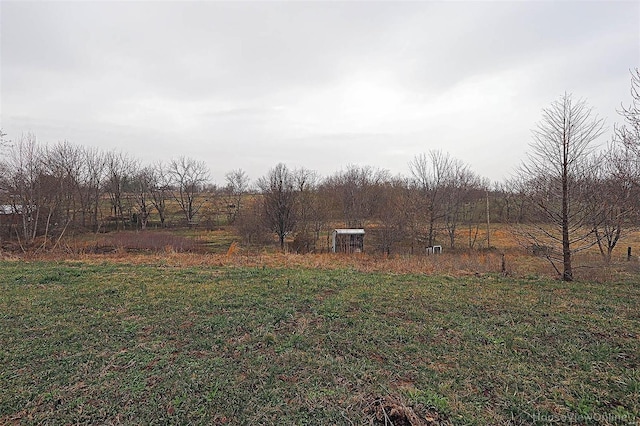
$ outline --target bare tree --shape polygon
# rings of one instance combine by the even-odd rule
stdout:
[[[613,139],[606,151],[598,160],[594,172],[594,189],[591,194],[591,198],[598,208],[598,215],[594,225],[598,246],[605,261],[610,262],[612,252],[624,231],[631,229],[636,225],[640,208],[638,201],[640,197],[640,72],[637,68],[631,72],[631,93],[632,101],[629,106],[623,106],[618,112],[624,119],[624,124],[615,126]]]
[[[591,168],[590,187],[588,198],[593,205],[592,209],[595,213],[593,217],[593,228],[599,250],[605,262],[609,263],[613,252],[624,231],[628,230],[633,227],[638,192],[632,182],[640,169],[638,169],[637,156],[630,151],[629,146],[612,143],[605,152],[593,159],[594,163]]]
[[[10,142],[9,140],[4,137],[8,135],[5,133],[4,133],[3,129],[0,128],[0,149],[4,148],[9,146]]]
[[[39,146],[34,136],[25,135],[9,149],[7,159],[4,163],[3,170],[12,171],[4,176],[3,185],[5,193],[9,188],[5,185],[10,181],[12,194],[9,198],[17,217],[23,218],[22,232],[18,236],[21,241],[31,242],[38,236],[44,236],[42,247],[46,245],[50,236],[57,233],[59,239],[69,226],[86,226],[88,221],[98,229],[98,218],[101,208],[103,190],[107,188],[105,184],[106,156],[97,150],[88,150],[65,141],[49,146]]]
[[[264,209],[263,200],[257,197],[252,197],[247,199],[244,207],[238,214],[234,225],[243,242],[249,245],[258,244],[266,244],[272,240],[272,236],[271,231],[266,230],[264,223]]]
[[[294,230],[297,222],[296,201],[297,193],[293,176],[285,164],[279,163],[264,176],[258,180],[258,184],[263,196],[263,204],[264,222],[267,228],[274,232],[278,237],[281,250],[284,250],[286,237]]]
[[[112,217],[116,224],[117,229],[124,228],[126,221],[125,212],[130,213],[130,206],[128,196],[134,171],[138,168],[137,162],[126,154],[112,151],[106,154],[106,171],[105,190],[109,196],[111,204],[111,209]]]
[[[473,249],[479,241],[480,229],[485,227],[486,231],[486,247],[491,248],[490,233],[490,181],[476,176],[472,180],[466,181],[468,185],[463,187],[461,205],[459,212],[460,221],[466,225],[467,245],[468,249]]]
[[[40,177],[40,185],[43,190],[43,194],[41,208],[46,216],[44,228],[44,240],[41,247],[45,247],[50,234],[56,227],[60,227],[64,230],[75,219],[76,203],[77,171],[79,167],[77,160],[79,151],[66,141],[57,144],[52,147],[44,147],[41,152],[42,171]]]
[[[94,148],[84,150],[84,156],[86,168],[85,187],[83,197],[86,197],[84,202],[85,208],[90,214],[91,225],[96,233],[100,231],[100,219],[99,215],[101,214],[100,204],[103,188],[103,184],[106,178],[107,157],[105,153]]]
[[[167,168],[162,162],[158,162],[149,168],[149,172],[151,180],[151,185],[150,189],[151,193],[151,202],[158,213],[162,229],[167,225],[165,223],[166,219],[166,201],[170,198],[171,190],[171,178],[167,170]]]
[[[82,225],[84,225],[85,209],[83,193],[84,181],[85,176],[84,171],[85,166],[83,148],[73,145],[67,141],[63,141],[56,144],[52,147],[46,149],[45,160],[47,169],[51,175],[57,176],[59,187],[60,206],[63,217],[61,218],[65,224],[79,224],[78,215],[82,216]]]
[[[427,153],[418,155],[408,164],[412,176],[417,195],[415,210],[418,226],[426,223],[426,234],[418,233],[419,242],[426,242],[426,246],[434,246],[436,234],[436,224],[445,217],[444,202],[445,188],[451,180],[453,164],[457,161],[449,155],[439,150],[432,150]]]
[[[632,100],[628,106],[622,105],[618,112],[624,119],[625,123],[621,126],[616,126],[615,130],[616,138],[618,141],[629,146],[629,148],[634,149],[637,155],[640,155],[640,69],[636,68],[631,71],[631,87],[630,91]]]
[[[174,186],[173,197],[178,204],[189,226],[193,224],[196,215],[205,202],[199,195],[202,190],[209,179],[209,170],[204,162],[182,156],[171,161],[168,166],[168,172],[171,177],[172,186]]]
[[[467,164],[457,159],[451,159],[450,163],[450,167],[446,181],[444,183],[443,211],[444,217],[444,225],[448,235],[450,248],[454,249],[456,246],[456,237],[460,223],[471,214],[471,204],[482,196],[483,190],[480,177],[473,172]]]
[[[241,169],[236,169],[227,173],[225,176],[227,184],[223,191],[225,197],[227,213],[227,218],[229,223],[234,223],[237,216],[240,211],[243,196],[245,195],[249,188],[249,178],[245,171]]]
[[[292,176],[294,183],[294,187],[297,193],[297,209],[299,220],[299,230],[306,233],[309,220],[311,203],[313,193],[316,191],[319,180],[319,175],[314,171],[304,168],[294,169]]]
[[[515,224],[521,224],[530,219],[528,206],[532,203],[526,195],[527,191],[527,176],[516,175],[500,183],[496,184],[494,191],[497,195],[496,199],[496,203],[499,209],[499,220],[504,223]]]
[[[625,123],[621,126],[616,126],[615,130],[614,141],[617,147],[618,152],[621,153],[616,162],[616,169],[624,169],[625,178],[638,189],[640,188],[640,82],[640,69],[636,68],[631,71],[632,76],[631,81],[631,93],[632,101],[630,105],[626,107],[623,104],[622,109],[617,112],[624,117]]]
[[[372,219],[376,208],[376,202],[373,189],[377,186],[389,180],[389,171],[382,169],[377,169],[367,166],[348,165],[347,169],[325,180],[323,186],[325,191],[332,192],[335,198],[334,202],[341,210],[344,220],[346,226],[352,228],[360,228],[364,227],[366,221]]]
[[[383,253],[389,255],[398,250],[399,244],[405,239],[410,221],[410,215],[411,191],[409,183],[407,179],[400,177],[395,177],[384,182],[380,182],[375,189],[375,217],[378,223],[377,230],[378,236],[377,240],[379,250]]]
[[[527,160],[523,163],[519,171],[528,183],[529,195],[534,205],[547,220],[550,226],[539,226],[537,234],[532,232],[528,234],[534,241],[545,241],[552,245],[559,244],[561,256],[557,258],[553,255],[546,256],[564,281],[573,281],[572,254],[588,245],[588,239],[593,230],[591,226],[593,213],[584,203],[585,187],[585,170],[588,166],[588,159],[594,149],[594,143],[603,132],[604,126],[603,120],[595,116],[584,100],[574,101],[571,95],[565,93],[562,97],[543,110],[543,118],[532,131],[532,140]],[[555,260],[562,260],[562,273],[556,265]]]
[[[37,235],[43,204],[42,176],[43,172],[42,152],[37,143],[35,135],[25,134],[15,144],[11,146],[5,160],[3,168],[6,172],[2,186],[8,194],[8,201],[13,213],[20,218],[21,230],[16,229],[16,236],[20,242],[32,243]]]
[[[324,218],[323,211],[318,195],[318,187],[320,180],[319,174],[315,171],[304,168],[294,169],[292,173],[294,184],[294,188],[297,194],[296,199],[296,212],[297,218],[296,235],[294,241],[294,249],[299,252],[306,252],[315,251],[320,232],[324,224]]]
[[[317,172],[304,169],[299,169],[295,171],[296,181],[296,186],[299,192],[300,197],[298,204],[301,210],[301,218],[304,230],[309,240],[308,251],[317,251],[317,243],[320,238],[321,232],[326,229],[329,215],[328,199],[320,189],[322,182],[320,176]]]
[[[146,229],[153,203],[152,202],[152,194],[155,181],[154,171],[152,166],[146,166],[137,172],[132,176],[132,180],[131,189],[132,189],[136,205],[136,213],[133,215],[137,226],[144,230]]]

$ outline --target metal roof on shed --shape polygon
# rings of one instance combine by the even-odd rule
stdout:
[[[366,230],[362,229],[336,229],[335,228],[334,233],[339,234],[358,235],[364,235]]]
[[[0,205],[0,214],[7,215],[13,214],[16,213],[16,209],[13,206],[9,205]]]

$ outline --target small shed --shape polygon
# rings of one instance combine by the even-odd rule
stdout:
[[[442,253],[442,246],[440,245],[433,245],[435,246],[430,246],[426,247],[426,253],[427,255],[434,254],[438,254]]]
[[[20,221],[22,217],[22,206],[0,205],[0,234],[9,234],[11,227],[17,225]]]
[[[364,241],[365,229],[336,229],[333,231],[332,248],[332,252],[349,253],[360,253],[364,251]]]
[[[22,206],[4,205],[0,205],[0,221],[5,224],[12,223],[17,223],[17,221],[22,215]]]

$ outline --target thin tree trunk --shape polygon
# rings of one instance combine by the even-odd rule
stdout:
[[[563,274],[562,279],[568,282],[573,281],[569,232],[569,214],[568,199],[569,195],[568,186],[568,156],[569,142],[565,138],[564,151],[562,183],[562,237],[563,259]]]

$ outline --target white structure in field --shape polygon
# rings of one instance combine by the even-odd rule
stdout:
[[[337,252],[346,253],[360,253],[364,251],[364,237],[365,233],[364,229],[336,229],[333,231],[332,246],[332,250],[335,254]]]
[[[434,246],[430,246],[426,248],[426,253],[427,255],[434,254],[438,254],[442,253],[442,246],[440,245],[436,245]]]

